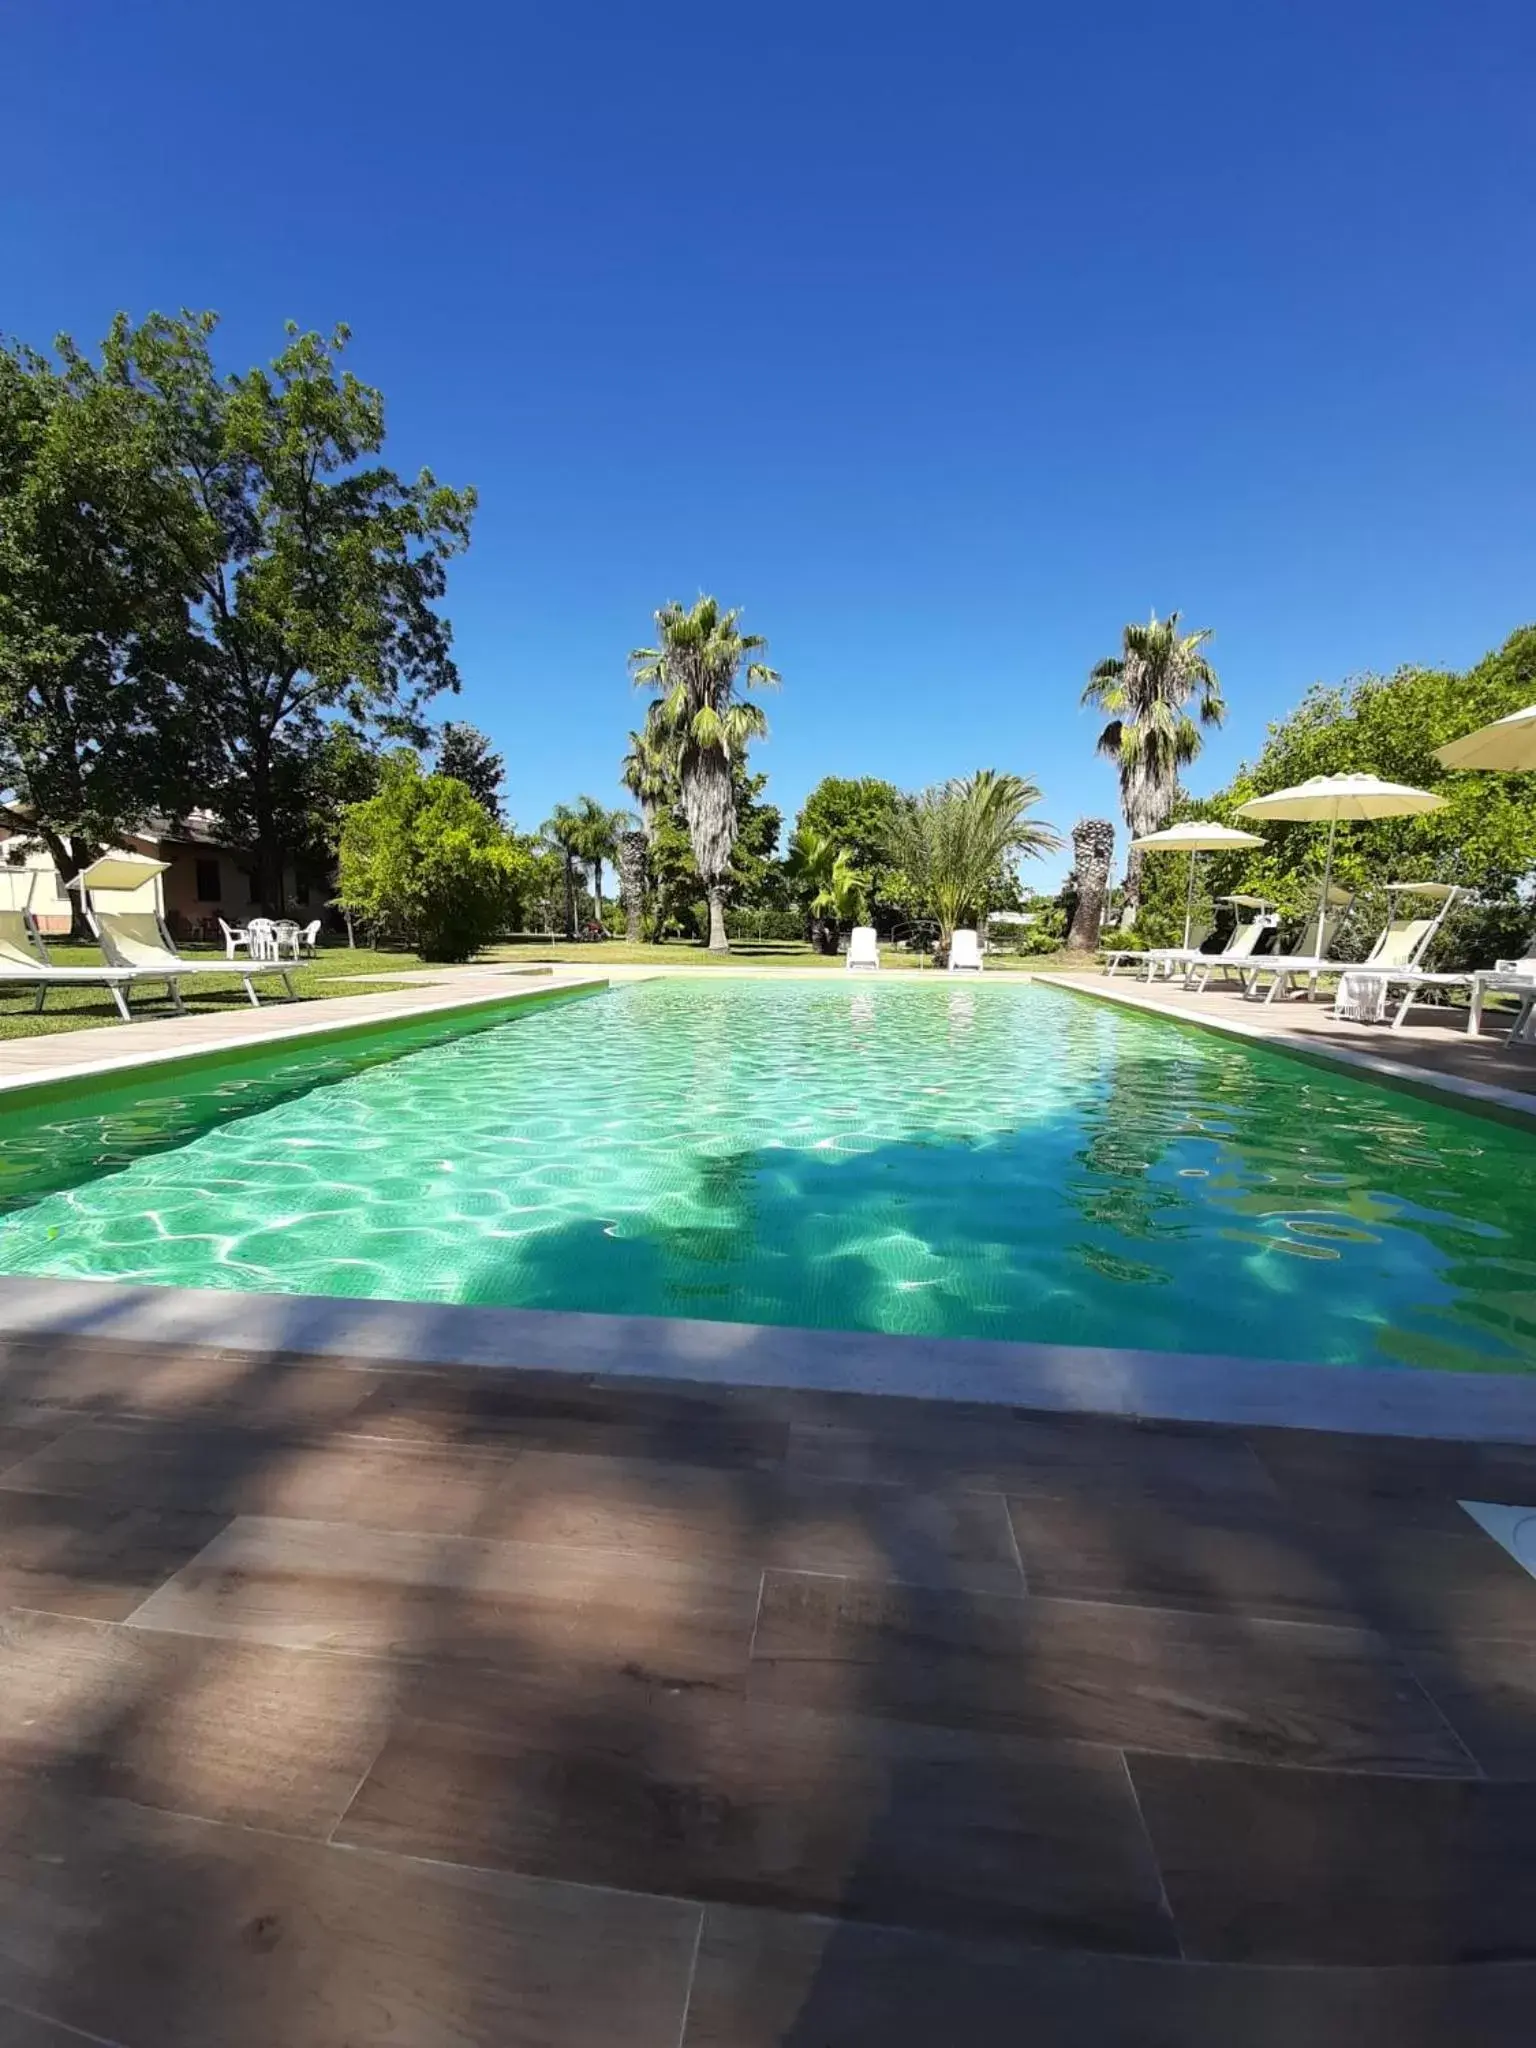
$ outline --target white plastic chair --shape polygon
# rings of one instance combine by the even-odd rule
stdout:
[[[233,960],[239,947],[249,947],[249,934],[245,929],[232,926],[220,916],[217,921],[225,942],[227,959]]]
[[[952,933],[949,954],[948,973],[972,972],[979,973],[983,971],[983,963],[978,934],[974,929],[960,928]]]
[[[873,927],[856,927],[851,931],[845,965],[848,971],[878,971],[880,967],[877,933]]]
[[[280,919],[275,922],[274,935],[274,958],[281,958],[285,951],[290,951],[295,960],[300,955],[300,928],[296,921],[289,919]]]
[[[299,957],[301,952],[306,951],[313,957],[318,951],[318,939],[322,926],[322,920],[318,917],[313,919],[299,931],[295,957]]]
[[[252,959],[275,960],[278,956],[278,927],[273,920],[263,917],[255,917],[248,922],[247,931],[249,951]]]

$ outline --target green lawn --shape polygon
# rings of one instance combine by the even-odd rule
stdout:
[[[721,963],[698,943],[679,941],[655,945],[630,945],[621,941],[573,942],[530,939],[495,945],[478,957],[486,964],[570,964],[598,973],[614,965],[756,965],[844,973],[843,959],[819,955],[806,944],[741,941]],[[94,1028],[121,1021],[105,989],[51,989],[42,1015],[33,1012],[31,993],[0,983],[0,1039]],[[431,964],[409,951],[333,946],[293,970],[299,999],[381,991],[406,984],[382,982],[349,987],[344,977],[415,970]],[[208,1013],[247,1004],[239,981],[221,976],[183,984],[183,997],[188,1013]],[[152,983],[129,998],[135,1020],[173,1014],[169,1000]],[[1080,955],[1025,958],[1006,954],[992,957],[994,967],[1044,969],[1083,965]],[[54,943],[49,949],[56,965],[98,965],[101,955],[93,948]],[[881,958],[888,968],[917,966],[913,955],[885,948]],[[264,1003],[285,1001],[277,984],[257,984]],[[188,946],[187,958],[212,960],[222,957],[214,948]]]
[[[49,990],[41,1016],[32,1010],[31,993],[0,981],[0,1039],[92,1028],[121,1022],[106,989],[64,988]],[[367,991],[339,985],[339,976],[417,969],[426,964],[412,952],[338,948],[324,950],[314,959],[292,969],[299,1000]],[[208,1013],[248,1005],[244,990],[236,978],[209,977],[183,983],[183,999],[188,1013]],[[162,987],[149,983],[142,991],[130,992],[129,1003],[135,1021],[174,1014]],[[54,965],[100,965],[98,950],[54,942],[49,949]],[[286,1001],[279,983],[257,983],[263,1003]],[[215,948],[187,946],[188,959],[214,960],[223,957]],[[379,991],[388,985],[381,983],[368,986]]]

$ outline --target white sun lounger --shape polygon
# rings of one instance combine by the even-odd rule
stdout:
[[[1220,967],[1226,973],[1229,963],[1246,963],[1264,932],[1273,928],[1276,921],[1266,899],[1243,895],[1234,895],[1216,899],[1233,906],[1238,913],[1238,922],[1221,953],[1207,953],[1199,947],[1154,949],[1148,956],[1148,980],[1155,979],[1160,971],[1171,979],[1175,973],[1183,971],[1186,988],[1195,987],[1204,988],[1212,970]]]
[[[981,973],[983,965],[978,935],[975,929],[959,928],[952,933],[949,954],[948,973],[969,972]]]
[[[1271,905],[1264,900],[1252,897],[1236,896],[1224,899],[1250,915],[1240,920],[1221,954],[1198,953],[1186,964],[1185,988],[1202,994],[1207,987],[1212,973],[1217,972],[1225,979],[1235,972],[1241,980],[1251,967],[1259,940],[1278,923]]]
[[[111,965],[57,966],[50,960],[45,943],[23,910],[0,910],[0,986],[32,988],[35,992],[34,1011],[42,1012],[49,987],[104,987],[110,995],[121,1018],[127,1022],[130,1016],[124,990],[136,978],[131,970]]]
[[[1287,995],[1293,981],[1306,981],[1313,991],[1321,973],[1339,971],[1339,964],[1329,957],[1338,930],[1354,901],[1353,891],[1331,891],[1327,911],[1318,913],[1308,930],[1313,942],[1295,955],[1269,954],[1256,957],[1244,977],[1245,999],[1257,999],[1264,976],[1271,977],[1264,999],[1266,1004]]]
[[[856,927],[851,931],[845,964],[848,971],[878,971],[880,967],[877,933],[874,927]]]
[[[1187,949],[1180,948],[1121,948],[1108,950],[1104,956],[1104,972],[1113,979],[1121,966],[1128,963],[1136,967],[1144,968],[1147,980],[1156,979],[1165,958],[1181,954]],[[1207,921],[1192,927],[1192,944],[1188,951],[1194,954],[1214,930],[1214,922]]]
[[[190,961],[177,953],[155,912],[147,911],[107,910],[92,902],[87,909],[105,958],[112,967],[129,970],[131,979],[165,980],[175,1008],[182,1009],[180,981],[212,975],[238,978],[253,1006],[260,1006],[253,984],[254,978],[280,978],[290,998],[296,994],[291,980],[292,966],[274,962]]]
[[[1400,1030],[1417,993],[1429,988],[1472,988],[1471,974],[1427,972],[1418,965],[1463,890],[1443,883],[1388,883],[1389,920],[1364,964],[1338,966],[1340,978],[1334,1001],[1334,1016],[1373,1023],[1386,1014],[1394,988],[1403,988],[1402,998],[1390,1026]],[[1397,898],[1417,899],[1416,914],[1404,914]]]

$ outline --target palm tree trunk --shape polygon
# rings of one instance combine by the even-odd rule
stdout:
[[[647,840],[644,832],[631,830],[623,833],[619,840],[619,860],[620,892],[626,914],[626,940],[632,944],[641,943],[645,866]]]
[[[566,937],[573,941],[576,936],[576,923],[574,861],[572,854],[566,851],[564,860]]]
[[[1075,855],[1074,879],[1075,901],[1072,923],[1066,940],[1068,951],[1092,951],[1099,945],[1114,843],[1114,828],[1111,821],[1098,819],[1079,820],[1072,832]]]
[[[593,880],[596,921],[600,928],[603,924],[603,906],[602,884],[603,864],[600,859],[593,862]]]
[[[709,930],[708,951],[713,952],[729,952],[729,944],[724,919],[725,885],[717,882],[708,887],[709,917]]]
[[[1136,923],[1140,905],[1142,871],[1144,856],[1140,850],[1132,850],[1128,852],[1119,923],[1122,931],[1131,929]]]

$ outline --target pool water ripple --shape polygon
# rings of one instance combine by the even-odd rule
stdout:
[[[76,1149],[95,1143],[95,1176],[26,1199],[23,1152],[0,1156],[0,1183],[24,1190],[0,1221],[0,1270],[17,1274],[637,1313],[1377,1364],[1516,1370],[1536,1368],[1536,1139],[1274,1054],[1038,988],[654,981],[451,1039],[166,1142],[162,1118],[128,1112],[70,1122]]]

